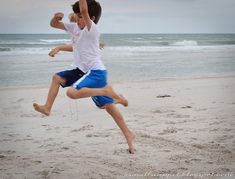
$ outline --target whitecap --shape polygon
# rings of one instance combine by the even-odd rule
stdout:
[[[198,44],[198,42],[193,40],[182,40],[184,41],[179,41],[171,44],[174,46],[197,46]]]

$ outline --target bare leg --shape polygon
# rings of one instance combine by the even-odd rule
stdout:
[[[60,77],[61,76],[55,75],[54,75],[52,79],[52,81],[48,94],[46,102],[44,105],[39,105],[36,103],[33,104],[34,109],[39,112],[48,116],[50,115],[50,112],[55,99],[58,93],[60,85],[60,83],[65,83],[65,80]]]
[[[128,102],[126,98],[123,97],[123,96],[116,93],[111,86],[108,86],[104,88],[83,88],[78,90],[74,88],[69,88],[67,92],[67,96],[73,99],[85,98],[95,96],[107,96],[112,98],[116,101],[114,102],[117,103],[124,105],[122,106],[128,106]]]
[[[105,108],[106,110],[113,118],[123,133],[127,141],[129,148],[129,152],[133,155],[135,150],[133,144],[135,137],[135,135],[130,131],[125,122],[122,115],[119,111],[114,104],[107,104]]]

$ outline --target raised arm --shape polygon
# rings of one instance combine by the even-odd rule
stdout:
[[[92,23],[89,15],[88,10],[87,0],[79,0],[79,2],[80,12],[82,16],[83,17],[88,30],[90,30],[91,26]]]
[[[63,20],[64,14],[60,12],[57,13],[55,13],[53,18],[51,19],[50,24],[52,27],[64,30],[66,30],[63,22],[61,22],[62,18]]]

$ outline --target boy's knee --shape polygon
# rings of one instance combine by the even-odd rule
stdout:
[[[67,96],[72,99],[77,99],[75,95],[75,94],[74,90],[76,89],[70,88],[69,88],[66,93]]]
[[[66,80],[59,76],[60,75],[54,74],[52,78],[53,83],[65,85],[66,81]]]
[[[59,76],[60,75],[54,74],[52,78],[53,81],[56,82],[60,83],[64,80]]]
[[[108,113],[111,113],[113,109],[113,104],[106,104],[104,107]]]

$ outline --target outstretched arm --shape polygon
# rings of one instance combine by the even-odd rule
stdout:
[[[72,52],[73,50],[72,44],[64,44],[66,45],[62,45],[58,46],[50,51],[49,54],[49,56],[54,57],[58,52],[63,51]]]
[[[56,47],[50,51],[48,55],[52,57],[56,57],[54,56],[61,51],[73,52],[73,49],[72,44],[64,44],[66,45],[61,45]],[[104,49],[105,44],[104,43],[100,43],[99,46],[99,47],[101,50]]]
[[[87,1],[85,0],[79,0],[80,12],[82,16],[83,17],[88,30],[90,30],[92,22],[91,21],[90,16],[89,18],[88,8]]]
[[[51,19],[50,24],[52,27],[64,30],[66,30],[63,22],[61,22],[62,18],[63,20],[64,14],[60,12],[57,13],[55,13],[53,18]]]

